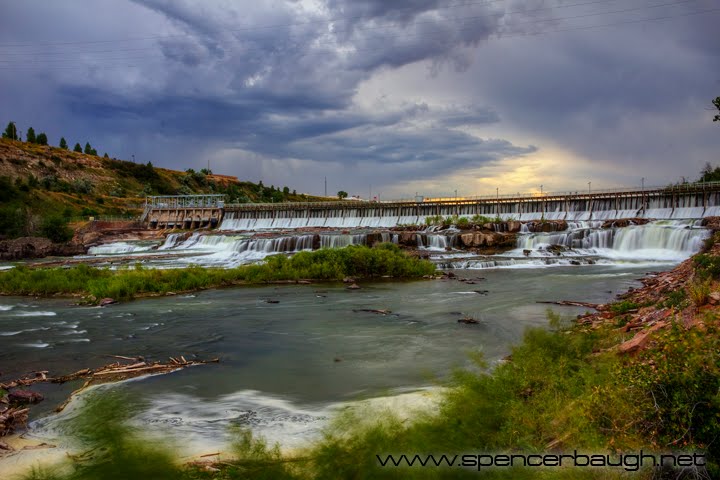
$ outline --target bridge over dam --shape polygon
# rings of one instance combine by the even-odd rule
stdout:
[[[221,195],[174,196],[148,197],[145,210],[141,219],[151,228],[183,228],[216,227],[228,231],[244,231],[274,229],[294,229],[319,227],[338,228],[387,228],[402,225],[424,225],[427,218],[455,216],[471,219],[475,216],[522,221],[555,220],[580,221],[631,218],[674,219],[697,219],[712,216],[720,216],[720,182],[707,183],[690,183],[661,187],[631,188],[584,192],[574,192],[431,199],[419,197],[413,200],[373,202],[353,200],[299,203],[255,203],[233,204],[224,203]]]

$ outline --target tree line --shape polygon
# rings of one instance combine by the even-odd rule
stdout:
[[[33,127],[29,127],[26,134],[26,142],[41,145],[48,145],[48,138],[45,132],[36,133]],[[10,121],[2,133],[2,138],[6,138],[18,141],[23,141],[17,129],[15,122]],[[76,143],[73,149],[74,152],[97,156],[97,150],[91,146],[90,142],[86,142],[84,149],[79,143]],[[69,146],[65,138],[61,137],[58,146],[63,149],[69,150]],[[108,157],[108,153],[105,153],[104,157]]]

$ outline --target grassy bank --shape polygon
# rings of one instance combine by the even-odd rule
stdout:
[[[342,249],[323,249],[312,252],[300,252],[290,257],[283,255],[271,256],[262,264],[240,266],[232,269],[193,267],[166,270],[148,269],[138,266],[115,270],[104,269],[81,265],[70,268],[50,268],[46,269],[19,267],[0,273],[0,293],[7,295],[77,295],[92,296],[98,299],[108,297],[118,300],[128,300],[137,296],[187,291],[238,284],[259,284],[273,282],[305,279],[320,280],[340,280],[348,276],[361,278],[387,276],[398,278],[415,278],[434,273],[436,268],[432,263],[407,256],[394,244],[381,244],[376,247],[352,246]]]

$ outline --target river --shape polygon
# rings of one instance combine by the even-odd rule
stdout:
[[[101,308],[75,306],[67,299],[0,298],[0,370],[5,380],[37,369],[60,374],[113,362],[109,355],[143,356],[150,360],[165,360],[169,356],[220,358],[220,363],[106,387],[123,390],[145,403],[134,419],[148,432],[176,436],[192,452],[222,447],[230,425],[242,425],[289,449],[315,437],[337,408],[368,398],[403,398],[410,404],[421,400],[424,393],[441,385],[455,367],[470,367],[469,353],[482,352],[490,364],[502,359],[528,326],[547,326],[546,306],[537,301],[574,300],[602,303],[638,284],[638,280],[652,271],[667,270],[698,249],[707,232],[686,222],[632,227],[602,240],[585,240],[609,234],[590,229],[569,234],[529,234],[518,241],[518,250],[492,259],[470,259],[462,252],[437,251],[436,262],[455,269],[458,279],[361,282],[361,290],[349,290],[337,283],[230,288],[141,300]],[[47,399],[32,409],[31,438],[63,443],[65,419],[77,413],[77,407],[57,416],[50,413],[79,384],[36,386]],[[209,241],[220,247],[198,251],[191,264],[212,257],[208,264],[237,264],[239,251],[226,245],[249,240],[240,236]],[[549,254],[544,248],[549,242],[575,248],[559,256]],[[584,310],[572,307],[554,307],[568,320]],[[152,265],[163,266],[188,262],[187,257],[170,257]],[[479,319],[479,325],[457,323],[464,314]],[[118,254],[110,245],[94,255]],[[387,315],[361,311],[365,309],[391,310]],[[167,246],[166,251],[177,250],[180,244]],[[580,265],[568,263],[580,258]]]

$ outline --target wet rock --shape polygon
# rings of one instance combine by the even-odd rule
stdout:
[[[532,250],[526,249],[523,250],[523,255],[527,257],[532,253]]]
[[[355,283],[356,280],[352,277],[347,277],[343,278],[343,283]]]
[[[346,289],[354,290],[361,289],[361,288],[358,284],[354,283],[352,283],[352,284],[346,287]]]
[[[518,221],[510,221],[506,222],[507,227],[507,231],[511,233],[516,233],[520,231],[522,227],[522,223]]]
[[[281,303],[277,300],[270,299],[266,299],[265,298],[264,303],[272,304],[276,304]]]
[[[104,307],[110,305],[118,303],[117,301],[111,298],[107,297],[100,300],[98,304],[100,307]]]
[[[29,390],[15,390],[10,392],[7,396],[9,401],[14,404],[18,404],[37,403],[44,399],[43,395],[37,392]]]
[[[552,244],[547,247],[546,250],[547,251],[554,254],[554,255],[558,256],[562,255],[560,254],[568,249],[562,245],[556,244]]]
[[[469,324],[477,324],[481,323],[476,319],[471,317],[462,317],[464,318],[458,319],[458,323]]]
[[[398,235],[398,244],[402,246],[411,247],[417,247],[417,234],[413,232],[403,232]]]

